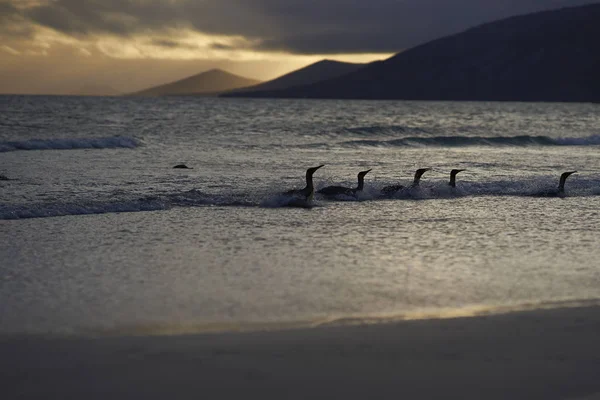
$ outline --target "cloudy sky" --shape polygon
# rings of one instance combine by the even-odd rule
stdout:
[[[536,11],[599,2],[580,0],[0,0],[0,93],[73,93],[95,85],[109,85],[123,93],[178,79],[212,68],[222,68],[234,73],[263,80],[270,79],[323,58],[362,62],[386,58],[400,51],[436,38],[504,17]]]

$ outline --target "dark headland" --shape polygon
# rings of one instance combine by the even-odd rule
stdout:
[[[291,72],[269,81],[253,86],[235,90],[223,94],[224,97],[245,97],[247,92],[278,90],[304,85],[307,85],[338,77],[355,71],[365,66],[365,64],[349,63],[325,59]]]
[[[149,88],[144,90],[129,94],[131,96],[166,96],[189,95],[195,95],[214,96],[229,90],[255,85],[261,82],[260,81],[239,76],[219,69],[213,69],[177,81]]]
[[[370,64],[354,72],[322,82],[279,90],[248,92],[243,95],[251,97],[298,98],[437,100],[592,102],[600,102],[600,4],[591,4],[513,17],[475,27],[461,33],[435,40],[400,53],[384,61]]]

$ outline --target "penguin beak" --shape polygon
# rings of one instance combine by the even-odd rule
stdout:
[[[316,167],[309,168],[307,171],[307,173],[314,174],[314,172],[315,172],[320,168],[324,166],[324,164],[322,165],[320,165]]]

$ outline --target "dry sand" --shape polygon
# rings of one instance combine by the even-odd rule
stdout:
[[[205,334],[174,336],[79,338],[44,338],[33,336],[0,336],[0,399],[356,399],[600,399],[600,307],[582,307],[521,312],[491,316],[435,320],[405,321],[386,324],[328,327],[270,332]]]

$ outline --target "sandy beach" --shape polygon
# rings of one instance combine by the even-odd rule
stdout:
[[[271,399],[364,399],[368,398],[449,399],[600,399],[600,307],[581,307],[518,312],[499,315],[449,319],[404,321],[384,324],[321,327],[310,329],[239,333],[219,333],[171,336],[143,336],[84,338],[52,338],[32,336],[5,336],[0,339],[0,392],[3,399],[35,399],[50,398],[73,399],[231,399],[248,398]]]

